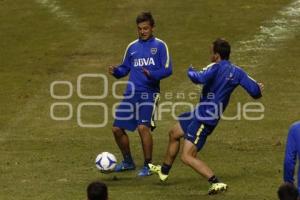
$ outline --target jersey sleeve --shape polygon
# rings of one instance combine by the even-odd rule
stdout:
[[[113,76],[119,79],[120,78],[127,76],[130,71],[130,54],[129,52],[131,44],[129,44],[125,51],[123,59],[122,64],[117,67],[114,71]]]
[[[192,82],[196,84],[205,84],[207,83],[214,78],[217,72],[217,68],[218,68],[215,63],[213,63],[204,68],[200,71],[196,71],[193,67],[189,67],[187,73],[187,75]]]
[[[240,70],[240,85],[247,91],[249,95],[255,99],[262,97],[261,91],[259,86],[258,83],[245,72],[241,69]]]
[[[159,65],[160,65],[158,70],[153,70],[149,71],[149,74],[150,78],[151,78],[158,81],[171,75],[172,73],[172,64],[171,59],[169,53],[168,47],[167,47],[166,43],[162,42],[162,44],[159,49],[160,52],[159,57],[160,55],[159,62],[160,60]]]
[[[286,144],[285,156],[284,163],[284,181],[287,182],[294,183],[294,176],[296,160],[297,152],[296,144],[296,140],[294,136],[296,129],[294,126],[292,126],[289,131]]]

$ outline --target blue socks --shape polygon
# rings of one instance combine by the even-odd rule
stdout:
[[[125,162],[128,163],[134,163],[133,160],[133,159],[130,153],[128,154],[123,155],[124,159]]]
[[[173,165],[169,165],[164,163],[163,164],[161,168],[162,173],[166,175],[168,175],[170,170],[172,166]]]
[[[208,179],[208,182],[211,184],[215,183],[219,183],[219,182],[218,178],[214,175],[212,177]]]

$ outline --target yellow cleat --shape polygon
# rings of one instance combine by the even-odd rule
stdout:
[[[154,165],[149,163],[148,165],[151,172],[158,175],[160,180],[161,181],[163,182],[167,180],[168,176],[168,175],[162,173],[161,170],[161,166],[159,165]]]
[[[215,183],[211,184],[211,185],[208,191],[209,196],[210,195],[213,195],[218,193],[226,191],[228,187],[227,184],[223,183]]]

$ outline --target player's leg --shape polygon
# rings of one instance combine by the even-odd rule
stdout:
[[[160,180],[162,181],[166,181],[168,177],[169,172],[176,157],[178,153],[180,146],[180,140],[184,135],[185,131],[186,132],[189,125],[193,120],[193,112],[186,112],[179,115],[178,119],[178,123],[170,130],[169,135],[169,140],[168,147],[166,152],[164,161],[162,165],[163,166],[157,165],[149,165],[151,171],[159,175]]]
[[[118,172],[126,170],[133,170],[135,169],[135,165],[132,157],[131,154],[128,136],[124,129],[117,127],[113,126],[112,131],[114,135],[115,140],[123,156],[123,161],[115,166],[115,171]]]
[[[193,169],[198,173],[208,180],[209,183],[211,184],[209,189],[208,194],[216,194],[220,192],[225,191],[227,190],[227,186],[225,183],[221,183],[218,179],[214,174],[213,172],[206,163],[201,160],[197,158],[196,153],[197,155],[197,148],[195,144],[190,141],[186,139],[185,140],[183,146],[183,150],[182,152],[181,159],[184,163],[185,164],[189,166]]]
[[[131,117],[134,110],[131,99],[124,99],[121,103],[116,110],[115,117],[115,119],[112,130],[115,140],[123,156],[123,161],[120,163],[116,165],[115,171],[120,172],[120,171],[129,170],[133,170],[135,169],[135,165],[133,159],[131,155],[130,147],[129,138],[126,132],[125,133],[125,129],[130,130],[134,130],[136,127],[136,123],[135,118]],[[128,112],[124,112],[124,110],[126,111]]]
[[[140,137],[143,150],[144,158],[144,164],[142,168],[137,175],[142,176],[146,176],[151,175],[148,165],[152,161],[153,141],[151,130],[154,130],[155,126],[154,117],[155,112],[159,98],[158,94],[145,93],[145,94],[141,93],[139,101],[137,106],[137,110],[138,116],[137,114],[138,127],[137,127]]]
[[[181,161],[182,159],[183,163],[189,166],[198,173],[205,178],[206,178],[211,185],[209,189],[209,194],[215,194],[221,191],[225,191],[227,189],[227,185],[225,184],[220,182],[211,169],[204,161],[200,160],[197,156],[197,152],[201,150],[205,143],[208,135],[213,131],[214,127],[206,125],[203,124],[197,121],[193,121],[190,125],[188,129],[188,134],[185,135],[185,139],[184,141],[183,148],[181,156]]]
[[[127,134],[124,129],[123,129],[119,127],[115,127],[115,125],[112,129],[112,131],[114,135],[115,140],[123,156],[123,158],[126,166],[126,164],[134,165],[133,159],[132,158],[130,149],[129,138]],[[116,171],[120,171],[122,169],[116,169]],[[128,167],[131,168],[136,168],[134,167]]]
[[[141,140],[141,142],[143,150],[144,158],[146,162],[145,165],[146,165],[152,161],[153,142],[153,138],[152,137],[150,128],[144,125],[140,125],[138,126],[138,130]]]
[[[171,166],[176,158],[177,155],[180,147],[180,139],[184,136],[184,132],[186,132],[188,128],[190,123],[192,122],[193,116],[193,112],[186,112],[179,115],[178,120],[178,124],[177,122],[169,132],[169,141],[167,151],[165,155],[164,164]]]
[[[167,177],[174,161],[175,160],[180,148],[180,140],[184,135],[184,133],[181,127],[180,123],[176,123],[173,127],[169,132],[169,141],[165,156],[162,166],[158,165],[149,164],[151,165],[149,165],[152,171],[159,174],[162,181],[163,181],[166,180]],[[162,179],[161,177],[164,177],[163,180]]]
[[[142,169],[140,171],[138,175],[141,176],[146,176],[151,175],[151,174],[148,168],[148,164],[152,162],[153,141],[153,140],[150,127],[140,124],[142,125],[138,125],[138,130],[140,137],[143,151],[144,159],[144,165]]]
[[[130,153],[131,151],[130,152],[129,138],[127,134],[124,129],[123,129],[119,127],[115,127],[115,125],[112,129],[113,134],[116,142],[118,146],[121,151],[122,155],[125,155]]]
[[[169,141],[168,145],[163,164],[160,166],[161,165],[157,165],[149,164],[150,170],[155,173],[158,174],[161,181],[166,181],[168,177],[168,175],[174,161],[175,160],[180,148],[180,140],[183,136],[184,134],[182,129],[179,123],[176,123],[173,128],[169,131]]]
[[[169,132],[169,141],[166,153],[165,155],[164,164],[171,166],[173,166],[172,165],[174,161],[175,160],[180,148],[180,140],[184,135],[184,133],[180,125],[180,123],[176,123],[173,127]]]
[[[197,148],[194,143],[190,142],[190,141],[185,139],[183,144],[183,148],[181,156],[181,159],[183,163],[189,166],[202,176],[207,179],[211,178],[214,174],[212,170],[208,167],[208,165],[199,159],[197,157]]]
[[[164,161],[162,165],[154,165],[150,164],[149,166],[151,171],[159,175],[159,179],[162,181],[166,181],[167,179],[173,163],[178,153],[180,145],[180,138],[182,138],[192,120],[193,120],[193,112],[185,112],[178,116],[178,123],[170,130],[169,135],[169,141],[167,150],[165,156]]]

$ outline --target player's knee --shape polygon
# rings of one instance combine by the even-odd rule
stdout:
[[[177,140],[181,138],[182,134],[180,134],[180,133],[176,128],[172,128],[169,132],[169,139],[172,140]]]
[[[189,165],[191,157],[192,156],[190,156],[186,153],[182,153],[180,158],[181,160],[184,164]]]
[[[149,129],[147,126],[143,125],[139,125],[138,128],[137,127],[139,133],[145,134],[151,131]]]
[[[114,134],[114,135],[118,135],[122,134],[122,129],[118,127],[114,127],[113,126],[112,131]]]
[[[174,131],[172,128],[169,132],[169,137],[170,139],[174,139],[175,138]]]

